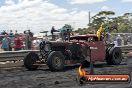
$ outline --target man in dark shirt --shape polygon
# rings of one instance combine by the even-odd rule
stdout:
[[[56,39],[54,37],[54,35],[55,29],[53,25],[51,29],[52,40]]]

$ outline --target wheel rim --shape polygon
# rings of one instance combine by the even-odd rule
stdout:
[[[55,56],[57,57],[54,57],[54,62],[53,62],[55,66],[55,67],[59,67],[61,65],[61,61],[59,57]]]

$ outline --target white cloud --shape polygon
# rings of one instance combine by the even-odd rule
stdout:
[[[72,4],[91,4],[101,2],[108,1],[106,0],[67,0]]]
[[[122,0],[122,2],[132,2],[132,0]]]
[[[0,25],[0,29],[5,30],[11,30],[9,29],[15,30],[19,30],[17,31],[21,32],[28,29],[29,28],[31,28],[32,31],[36,33],[42,31],[42,30],[46,30],[50,31],[52,25],[53,25],[57,28],[59,28],[63,26],[64,24],[68,23],[74,26],[76,26],[76,28],[81,27],[83,27],[87,25],[88,21],[88,13],[85,11],[78,11],[75,9],[69,10],[58,6],[54,4],[49,2],[46,0],[19,0],[19,3],[17,4],[3,5],[5,6],[0,7],[0,18],[1,16]],[[11,3],[11,0],[10,1]]]
[[[110,11],[112,9],[110,7],[106,6],[102,6],[101,9],[103,11]]]

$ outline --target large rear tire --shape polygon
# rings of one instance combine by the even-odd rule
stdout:
[[[50,70],[53,71],[60,71],[64,69],[64,64],[65,58],[63,54],[59,51],[54,51],[50,53],[47,60],[47,64]]]
[[[39,67],[36,65],[32,65],[34,64],[39,60],[39,56],[35,53],[32,52],[28,54],[24,59],[24,66],[29,70],[35,70]]]
[[[122,56],[122,52],[120,48],[118,47],[113,47],[107,52],[106,59],[107,64],[112,65],[119,65],[121,62],[123,58]]]

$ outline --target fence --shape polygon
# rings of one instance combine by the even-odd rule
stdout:
[[[7,67],[21,66],[23,65],[23,60],[26,55],[30,52],[33,51],[31,52],[39,53],[39,50],[23,50],[21,51],[11,51],[1,52],[0,55],[0,68]]]
[[[18,67],[23,66],[23,60],[26,55],[30,52],[31,52],[31,51],[36,53],[39,54],[39,50],[23,50],[21,51],[10,51],[6,52],[8,51],[4,52],[1,52],[0,55],[0,68],[17,67],[16,66]],[[122,52],[124,56],[124,57],[128,57],[129,56],[125,53],[132,52],[132,46],[120,46],[121,50],[122,48]]]

